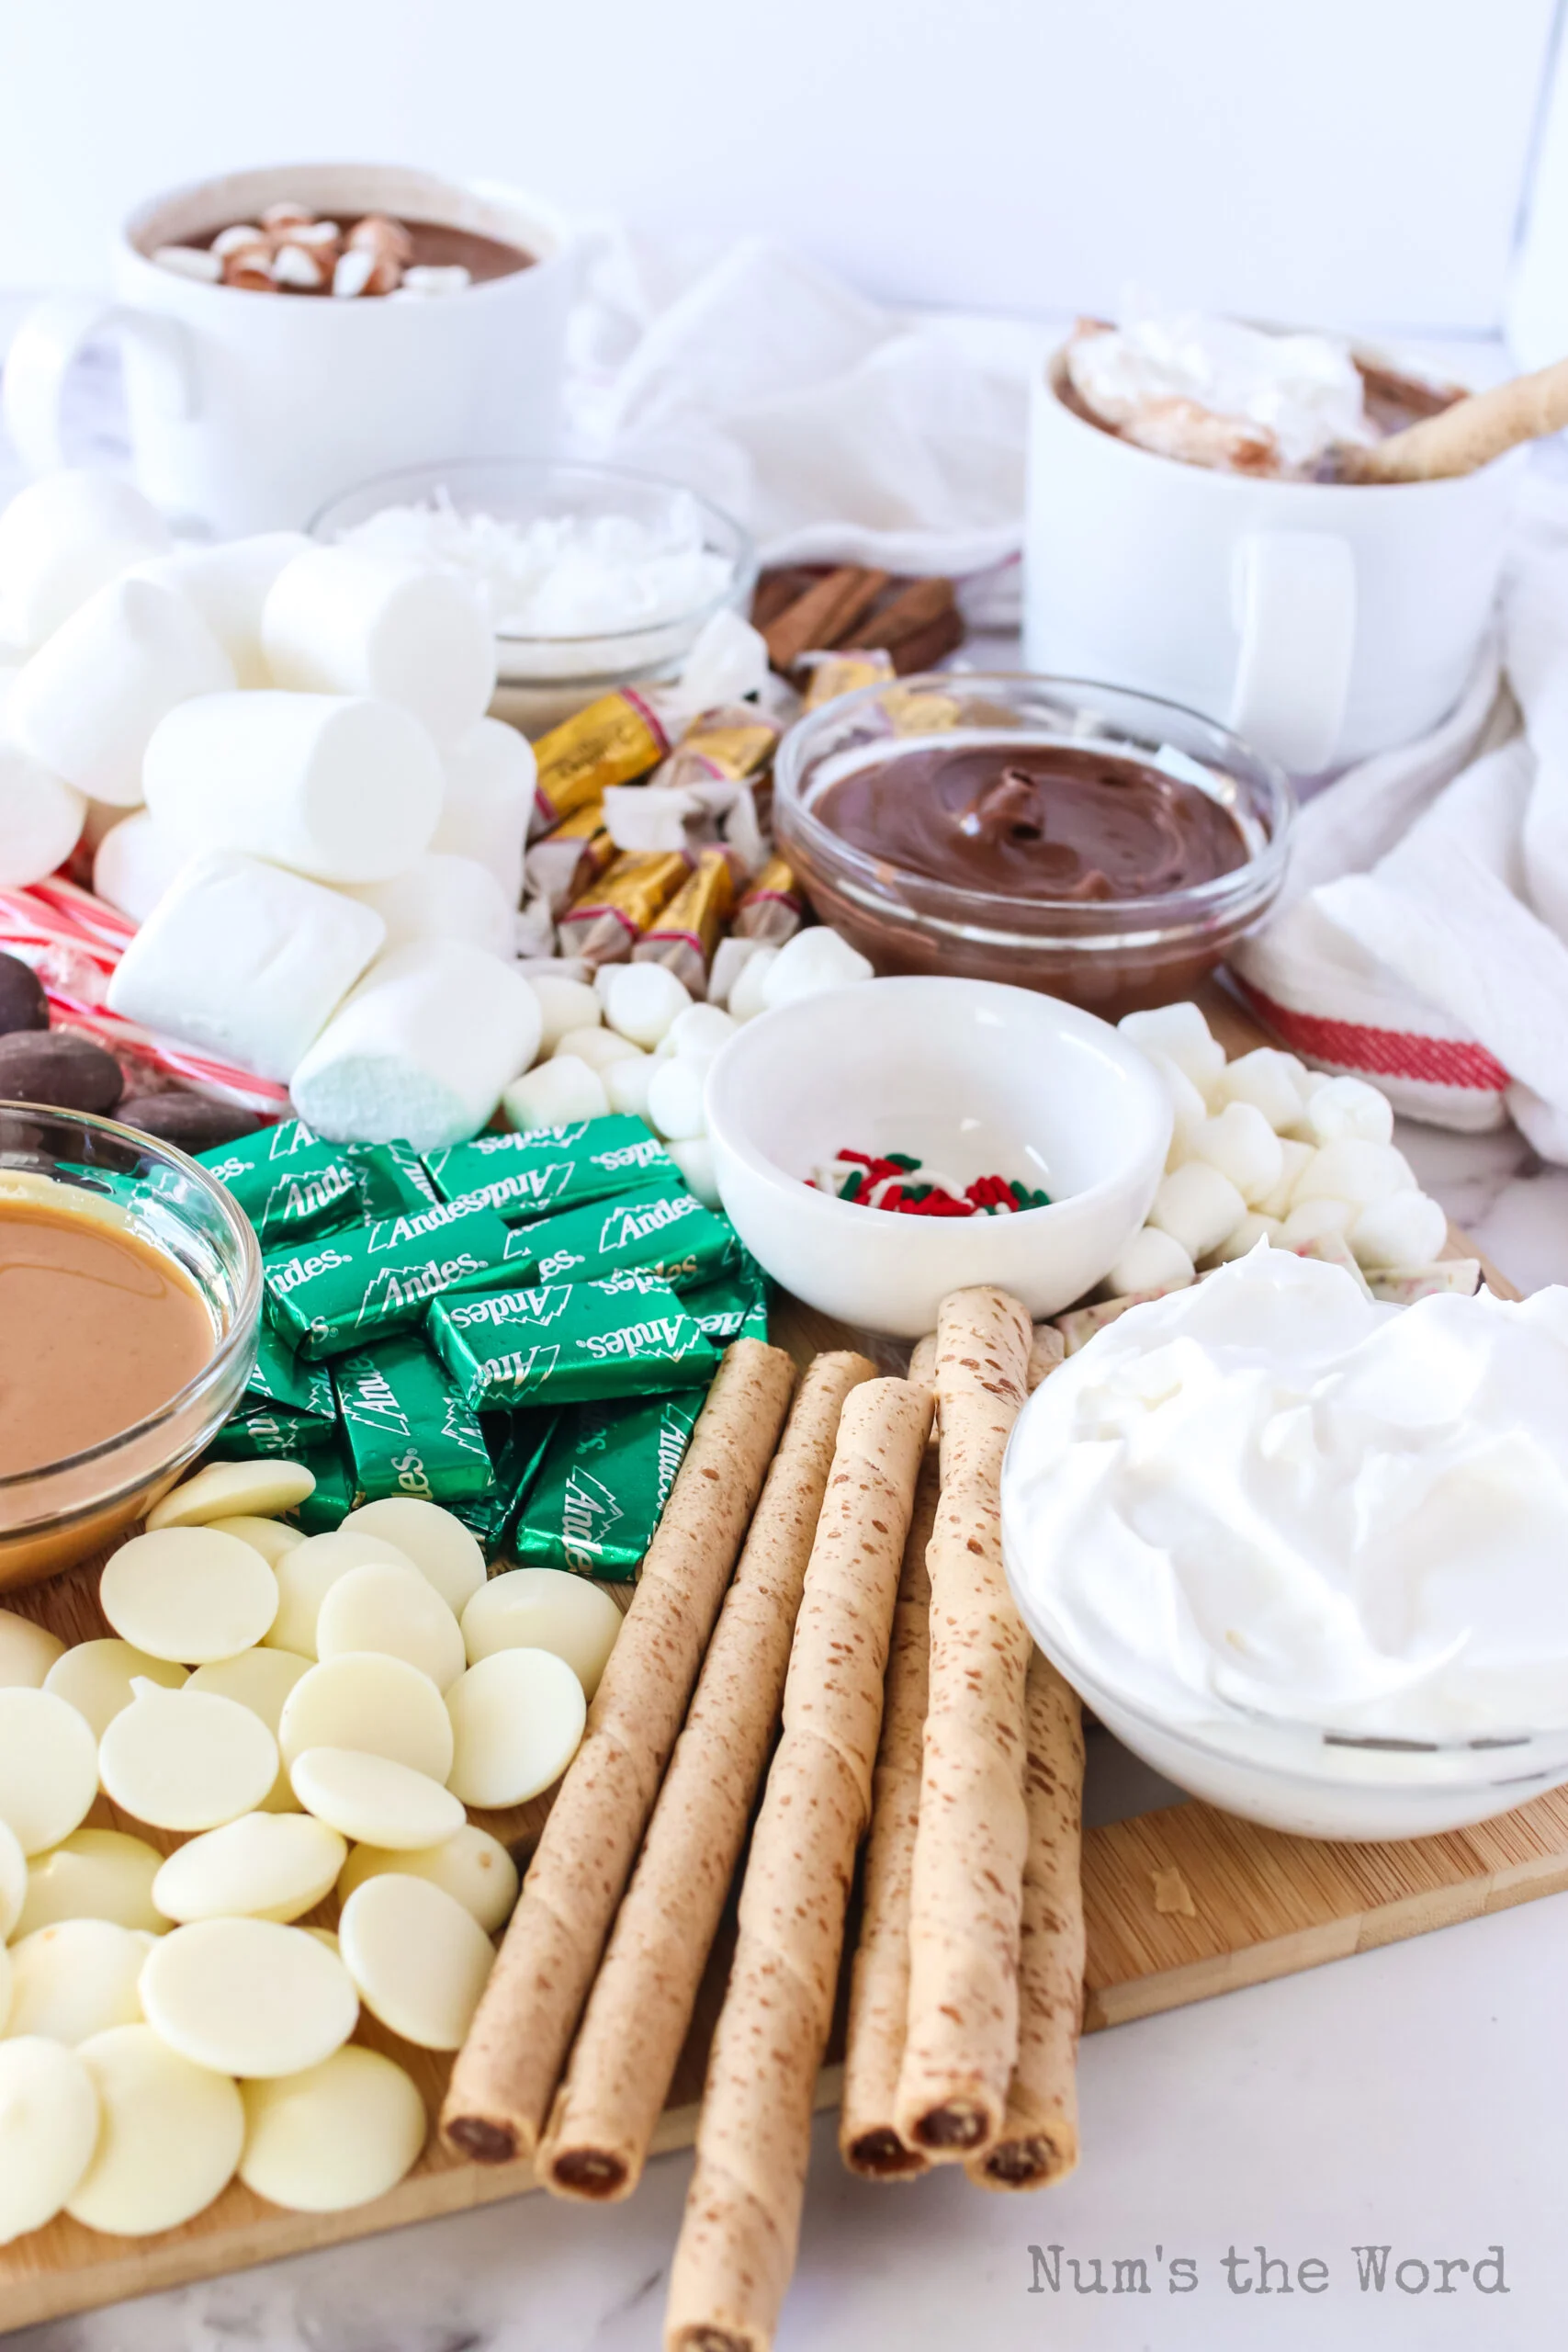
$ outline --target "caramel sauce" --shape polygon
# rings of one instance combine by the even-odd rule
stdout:
[[[42,1468],[118,1435],[173,1398],[213,1355],[215,1336],[210,1316],[193,1283],[173,1258],[138,1235],[91,1215],[0,1198],[0,1477]]]

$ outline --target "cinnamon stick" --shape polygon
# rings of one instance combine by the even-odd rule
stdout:
[[[465,2156],[495,2163],[534,2154],[574,2029],[683,1717],[709,1634],[784,1420],[795,1370],[785,1352],[745,1339],[728,1347],[697,1422],[589,1714],[583,1741],[551,1808],[496,1962],[451,2078],[441,2125],[448,2145]]]
[[[894,651],[904,640],[917,637],[954,609],[954,591],[952,580],[938,575],[914,579],[838,641],[846,649],[881,647]]]
[[[773,668],[784,673],[793,669],[807,650],[830,649],[863,617],[887,584],[887,573],[855,566],[840,566],[815,583],[761,629]]]

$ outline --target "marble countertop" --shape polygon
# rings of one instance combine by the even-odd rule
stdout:
[[[1568,2252],[1560,2207],[1568,2148],[1561,1991],[1568,1897],[1559,1896],[1090,2038],[1081,2052],[1083,2165],[1061,2188],[1030,2199],[987,2196],[951,2173],[889,2188],[854,2182],[837,2162],[830,2118],[819,2119],[797,2275],[778,2338],[779,2352],[946,2352],[955,2342],[1089,2352],[1287,2352],[1345,2346],[1356,2352],[1536,2352],[1568,2324]],[[16,2352],[654,2352],[690,2157],[657,2159],[631,2204],[597,2213],[531,2197],[16,2334]],[[1402,1123],[1397,1138],[1425,1185],[1522,1289],[1568,1279],[1568,1170],[1542,1165],[1515,1131],[1465,1137]],[[90,381],[81,394],[90,435],[102,412]],[[1271,2260],[1260,2292],[1258,2249]]]

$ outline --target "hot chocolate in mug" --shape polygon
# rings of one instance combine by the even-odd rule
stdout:
[[[1154,454],[1089,421],[1061,397],[1066,374],[1059,353],[1032,388],[1025,554],[1024,647],[1032,669],[1106,680],[1187,705],[1217,719],[1297,774],[1312,775],[1400,745],[1433,729],[1457,703],[1477,663],[1492,617],[1521,448],[1471,474],[1431,481],[1369,485],[1267,478],[1217,470]]]
[[[558,444],[566,331],[578,257],[565,227],[535,199],[491,183],[460,183],[414,170],[351,164],[252,169],[214,178],[150,200],[130,215],[113,243],[110,299],[67,293],[46,300],[20,325],[7,356],[3,382],[5,423],[26,465],[39,473],[71,462],[62,430],[62,392],[72,363],[89,338],[112,331],[121,345],[135,480],[176,526],[222,537],[307,525],[325,503],[367,476],[422,461],[490,455],[550,456]],[[344,298],[254,291],[186,277],[151,259],[160,246],[198,241],[289,199],[345,224],[371,212],[476,232],[520,249],[528,265],[441,296]]]

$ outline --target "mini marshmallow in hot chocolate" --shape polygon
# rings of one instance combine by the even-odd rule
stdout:
[[[446,793],[431,848],[475,858],[491,868],[513,908],[522,897],[525,844],[534,811],[536,763],[531,743],[518,730],[500,720],[483,718],[442,752]]]
[[[108,985],[106,1001],[112,1012],[220,1055],[266,1078],[286,1082],[337,1004],[376,955],[385,933],[379,915],[344,895],[246,855],[220,854],[193,857],[128,946]]]
[[[434,830],[442,791],[440,763],[429,736],[410,713],[389,703],[350,696],[269,691],[209,695],[173,711],[154,731],[142,763],[147,801],[159,821],[194,847],[242,850],[326,882],[357,884],[388,880],[423,855]]]
[[[83,795],[5,738],[4,716],[9,687],[17,673],[0,671],[0,887],[27,887],[53,872],[67,858],[83,831],[90,805]]]
[[[283,568],[265,600],[261,636],[268,669],[276,685],[302,691],[378,696],[410,710],[440,743],[454,743],[484,716],[494,690],[497,665],[493,635],[479,597],[463,581],[421,566],[334,547],[314,548]]]
[[[139,924],[144,923],[192,854],[189,845],[172,834],[143,808],[125,817],[100,840],[92,864],[94,893]]]
[[[141,561],[161,554],[170,547],[169,529],[153,506],[129,482],[109,473],[68,469],[44,477],[19,492],[0,513],[0,638],[30,649],[38,646],[95,593]]]
[[[429,851],[404,872],[386,881],[353,887],[352,895],[376,910],[386,922],[388,949],[422,937],[460,939],[512,963],[513,911],[491,872],[472,858]]]
[[[169,712],[193,697],[220,695],[235,684],[233,666],[195,608],[182,594],[152,582],[125,577],[101,588],[74,612],[21,669],[7,696],[7,731],[40,763],[94,799],[133,808],[143,799],[142,762],[152,733]]]
[[[420,1152],[459,1142],[487,1124],[505,1087],[527,1067],[538,1046],[541,1024],[538,1004],[527,982],[497,958],[459,941],[427,939],[412,943],[379,957],[293,1073],[292,1092],[300,1118],[328,1139],[407,1140]]]
[[[306,534],[281,530],[212,545],[190,545],[136,565],[134,576],[152,580],[183,594],[200,615],[232,662],[240,687],[259,688],[269,683],[261,646],[261,616],[266,596],[282,568],[312,545]]]

